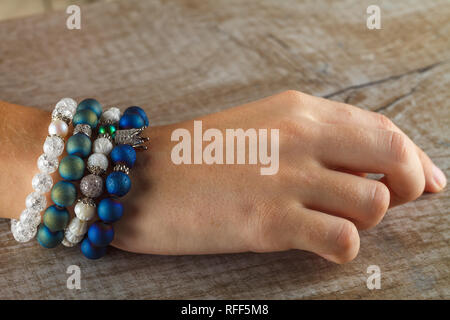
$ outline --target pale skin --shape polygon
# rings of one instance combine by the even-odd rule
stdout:
[[[341,103],[315,97],[295,91],[287,91],[267,98],[200,118],[203,122],[203,129],[216,128],[224,132],[228,128],[271,128],[280,130],[279,172],[274,175],[261,175],[258,165],[219,165],[215,164],[175,165],[171,160],[171,151],[176,142],[171,141],[171,133],[179,127],[193,131],[193,121],[147,128],[146,133],[151,139],[149,150],[138,154],[138,161],[131,174],[133,186],[130,193],[122,200],[126,209],[124,217],[114,225],[115,237],[112,245],[131,252],[172,255],[280,251],[294,249],[310,251],[336,263],[349,262],[357,256],[360,241],[358,231],[375,227],[382,219],[389,208],[414,200],[424,192],[439,192],[446,186],[446,178],[423,151],[414,144],[394,123],[384,116]],[[36,159],[40,155],[50,116],[47,112],[0,102],[0,136],[2,140],[0,155],[0,217],[17,218],[23,209],[25,196],[31,191],[31,179],[36,170]],[[380,181],[367,178],[366,173],[385,174]],[[17,136],[23,137],[21,143],[17,143]]]

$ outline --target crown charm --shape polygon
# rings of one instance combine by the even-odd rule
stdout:
[[[144,131],[146,127],[142,127],[142,128],[135,129],[117,130],[115,135],[114,142],[117,144],[127,144],[132,146],[133,148],[141,150],[147,150],[147,146],[144,145],[145,142],[149,141],[149,137],[142,137],[140,136],[143,131]]]

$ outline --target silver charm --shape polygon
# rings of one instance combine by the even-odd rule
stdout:
[[[141,127],[143,128],[135,129],[117,130],[116,133],[115,138],[114,140],[116,144],[127,144],[132,146],[133,148],[143,150],[147,150],[147,147],[142,143],[149,141],[149,137],[141,137],[140,134],[144,131],[146,127]]]
[[[114,141],[110,134],[108,133],[102,133],[98,134],[97,138],[105,138],[109,140],[109,141],[113,143]]]
[[[128,175],[129,175],[130,168],[128,167],[124,164],[123,163],[119,163],[114,166],[113,171],[117,172],[118,171],[122,172]]]
[[[77,124],[74,129],[73,134],[74,135],[78,133],[82,133],[91,138],[92,134],[92,130],[90,126],[86,124]]]

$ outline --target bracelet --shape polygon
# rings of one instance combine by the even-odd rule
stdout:
[[[30,193],[26,198],[26,209],[20,214],[20,220],[12,219],[11,224],[11,231],[16,241],[21,242],[28,242],[36,235],[38,226],[41,220],[41,213],[44,209],[46,205],[46,200],[45,193],[49,192],[53,185],[53,178],[49,175],[57,170],[59,164],[58,157],[63,153],[65,143],[64,139],[68,132],[68,127],[74,115],[77,104],[72,98],[62,98],[56,105],[52,113],[52,121],[48,128],[48,135],[44,143],[43,148],[44,153],[38,158],[37,165],[40,172],[35,175],[32,180],[32,185],[34,192]]]
[[[51,198],[54,204],[48,207],[45,211],[43,218],[43,223],[39,226],[36,237],[39,244],[46,248],[53,248],[60,244],[64,237],[64,230],[69,222],[70,216],[67,208],[73,205],[77,196],[77,191],[73,182],[82,179],[85,169],[85,163],[83,159],[89,156],[91,152],[92,144],[91,140],[92,130],[96,128],[100,117],[102,113],[102,108],[99,102],[94,99],[85,99],[79,104],[73,117],[74,132],[67,142],[66,148],[68,155],[61,160],[59,168],[59,174],[64,180],[60,181],[54,185],[51,191]],[[102,193],[103,182],[101,181],[90,181],[97,189],[98,196]],[[80,184],[83,185],[83,179]]]
[[[119,121],[119,129],[115,133],[114,140],[117,144],[110,153],[111,160],[114,165],[114,169],[108,176],[106,180],[106,186],[109,196],[100,201],[97,208],[97,213],[100,220],[95,222],[90,226],[86,237],[81,244],[81,250],[84,256],[90,259],[98,259],[105,255],[107,246],[113,241],[114,235],[114,230],[112,224],[121,218],[123,214],[123,205],[116,199],[127,194],[131,187],[131,181],[128,175],[136,160],[136,153],[135,149],[148,149],[142,144],[150,139],[139,136],[149,123],[146,113],[139,107],[134,106],[125,110],[124,114]]]
[[[89,157],[87,163],[87,168],[90,174],[85,176],[81,181],[80,188],[84,197],[79,199],[74,207],[75,217],[71,220],[66,229],[62,244],[67,247],[72,247],[80,242],[83,238],[87,230],[88,221],[92,220],[95,216],[96,212],[96,204],[94,199],[101,195],[103,191],[103,181],[101,177],[107,170],[109,165],[107,156],[111,151],[113,147],[113,140],[115,136],[116,129],[116,125],[119,121],[120,117],[120,109],[113,107],[104,112],[100,119],[100,126],[98,130],[98,135],[93,145],[93,152]]]

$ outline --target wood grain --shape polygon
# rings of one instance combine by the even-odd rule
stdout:
[[[85,97],[98,97],[104,105],[140,105],[146,108],[154,124],[171,123],[218,111],[288,89],[293,89],[353,104],[388,115],[429,154],[434,161],[450,176],[450,94],[448,89],[450,85],[450,4],[447,0],[427,1],[296,1],[163,0],[159,1],[123,1],[82,6],[82,30],[66,30],[64,11],[0,23],[0,99],[50,110],[59,97],[70,96],[79,100]],[[114,249],[102,261],[86,261],[77,248],[42,250],[36,243],[18,244],[12,239],[7,220],[0,220],[0,299],[104,299],[233,298],[318,299],[363,298],[367,299],[450,298],[450,237],[449,188],[436,195],[426,194],[416,201],[391,210],[378,227],[361,233],[361,249],[358,258],[346,265],[335,265],[311,254],[297,251],[267,254],[242,254],[195,256],[164,256],[131,254]],[[382,30],[366,29],[366,7],[376,3],[381,7]],[[82,273],[82,290],[68,290],[66,268],[73,264],[80,266]],[[382,290],[368,290],[366,286],[368,265],[378,265],[382,272]]]

